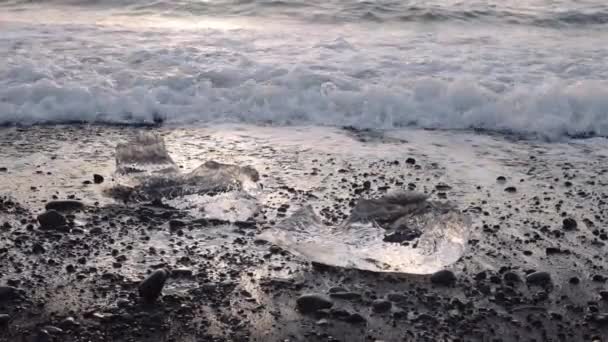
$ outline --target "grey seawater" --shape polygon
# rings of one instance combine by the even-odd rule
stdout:
[[[574,137],[606,136],[608,131],[608,49],[605,44],[607,5],[598,1],[364,1],[176,1],[57,1],[32,2],[14,1],[2,2],[3,33],[0,43],[0,93],[0,125],[84,123],[196,125],[230,123],[283,126],[307,125],[379,129],[413,127],[428,129],[465,130],[472,129],[559,140]]]

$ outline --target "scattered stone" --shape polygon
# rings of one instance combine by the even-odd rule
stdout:
[[[572,277],[569,279],[569,283],[573,285],[578,285],[580,283],[580,279],[577,277]]]
[[[0,167],[0,172],[6,172],[9,170],[5,167]]]
[[[430,279],[431,283],[441,285],[446,285],[445,286],[453,284],[456,280],[456,278],[453,272],[449,270],[442,270],[433,274]]]
[[[42,244],[38,243],[34,243],[32,247],[32,252],[35,254],[42,254],[46,252],[46,251]]]
[[[6,300],[10,300],[15,299],[20,297],[20,292],[17,288],[10,286],[0,286],[0,301]]]
[[[63,333],[63,330],[60,328],[50,325],[46,326],[43,328],[52,335],[58,335]]]
[[[517,283],[521,281],[521,280],[518,274],[514,272],[510,271],[508,271],[503,275],[503,279],[508,282]]]
[[[407,158],[406,160],[406,164],[408,164],[412,165],[416,164],[416,160],[413,158]]]
[[[496,181],[499,183],[505,183],[506,181],[506,177],[502,176],[498,176],[500,177],[497,177]]]
[[[65,211],[70,211],[81,210],[85,207],[83,203],[79,201],[75,200],[59,200],[55,201],[51,201],[46,204],[45,207],[46,210]]]
[[[168,276],[168,272],[163,269],[158,269],[150,274],[139,286],[139,294],[145,301],[149,302],[153,302],[160,296],[166,280]]]
[[[391,293],[387,294],[387,299],[392,302],[398,303],[407,301],[407,296],[403,295],[405,294],[397,293]]]
[[[6,325],[10,320],[10,316],[7,314],[0,314],[0,325]]]
[[[577,229],[578,223],[577,225],[577,221],[572,218],[565,218],[563,221],[563,229],[566,230],[573,230]]]
[[[398,231],[390,233],[385,235],[383,239],[384,242],[396,243],[400,243],[408,241],[411,241],[415,239],[421,235],[421,232],[412,231],[408,230],[409,231]]]
[[[549,273],[547,272],[542,271],[538,271],[527,275],[526,278],[526,282],[530,285],[546,286],[550,284],[551,284],[551,277]]]
[[[359,300],[361,299],[361,295],[359,293],[351,292],[333,292],[335,293],[330,293],[330,297],[339,299],[350,300]]]
[[[37,219],[42,229],[57,229],[63,227],[67,224],[67,221],[63,215],[54,210],[49,210],[39,215],[38,215]]]
[[[390,301],[378,299],[379,300],[374,300],[372,303],[372,310],[377,313],[382,313],[386,312],[390,310],[392,306],[392,304]]]
[[[171,230],[174,230],[185,227],[186,225],[186,223],[180,220],[170,220],[169,222],[169,226]]]
[[[511,186],[504,188],[504,191],[509,193],[513,193],[517,192],[517,191],[516,187],[512,186]]]
[[[327,291],[331,294],[332,293],[344,292],[348,292],[345,288],[338,286],[334,287],[332,287]]]
[[[192,269],[188,268],[178,268],[171,270],[171,276],[174,278],[186,278],[194,276],[193,275],[193,273]]]
[[[61,321],[59,325],[64,329],[70,329],[76,327],[78,327],[80,324],[72,317],[68,317]]]
[[[100,184],[104,182],[104,178],[103,176],[98,174],[94,174],[93,177],[93,182],[96,184]]]
[[[360,324],[366,322],[366,318],[361,315],[362,314],[357,313],[353,313],[345,319],[346,322],[354,324]]]
[[[451,186],[448,185],[444,183],[440,183],[435,186],[436,190],[441,191],[447,191],[451,190]]]
[[[323,295],[319,294],[306,294],[299,297],[296,302],[298,310],[302,313],[306,314],[307,313],[311,313],[323,309],[328,309],[332,307],[333,303],[330,299]]]
[[[37,334],[34,339],[33,342],[50,342],[52,341],[52,337],[49,333],[49,332],[43,329],[41,329]]]

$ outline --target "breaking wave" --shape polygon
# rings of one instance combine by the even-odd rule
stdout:
[[[214,75],[205,74],[177,77],[173,75],[150,79],[135,79],[127,86],[119,87],[104,83],[86,85],[76,81],[56,80],[37,68],[18,67],[4,72],[0,82],[0,125],[16,125],[75,123],[152,124],[162,122],[169,124],[222,123],[242,123],[268,125],[320,125],[386,129],[402,127],[415,127],[431,129],[473,129],[556,138],[563,136],[608,136],[608,83],[600,81],[583,81],[572,83],[557,81],[536,86],[521,85],[505,91],[496,91],[470,80],[445,80],[430,78],[421,78],[390,86],[370,83],[357,84],[339,83],[326,77],[303,70],[269,70],[267,76],[239,74],[228,70]]]

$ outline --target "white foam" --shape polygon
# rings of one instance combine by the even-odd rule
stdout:
[[[7,25],[0,42],[0,97],[0,124],[28,124],[72,122],[150,123],[161,117],[166,123],[179,124],[229,122],[284,125],[297,124],[352,126],[367,128],[388,128],[406,126],[446,129],[464,129],[475,128],[555,137],[586,134],[608,136],[608,68],[598,56],[606,55],[605,48],[587,46],[567,48],[552,41],[543,46],[546,56],[540,57],[524,48],[507,47],[527,40],[494,38],[485,44],[468,42],[479,51],[462,52],[461,37],[449,37],[448,42],[424,32],[363,32],[332,27],[287,27],[280,33],[272,29],[241,29],[162,28],[77,24],[51,24],[37,26],[13,23]],[[588,61],[584,68],[574,64],[578,59]]]

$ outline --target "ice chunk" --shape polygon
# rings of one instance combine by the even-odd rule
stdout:
[[[136,136],[133,140],[126,144],[119,144],[117,148],[116,161],[117,165],[116,174],[119,185],[110,190],[110,194],[129,201],[142,201],[161,200],[166,204],[179,209],[188,210],[195,216],[232,221],[246,220],[256,212],[258,207],[255,195],[258,189],[259,174],[253,167],[249,166],[244,167],[212,161],[207,161],[189,173],[181,173],[167,151],[162,137],[149,133],[144,133]]]
[[[313,262],[334,266],[381,272],[394,272],[418,274],[431,274],[457,261],[465,251],[470,225],[468,218],[455,209],[448,205],[426,201],[426,196],[414,193],[400,193],[377,199],[359,201],[349,219],[339,226],[328,226],[322,223],[311,206],[306,206],[277,226],[263,232],[259,237],[284,248],[294,254]],[[401,234],[401,238],[392,239],[387,237]]]
[[[117,174],[124,174],[143,173],[147,176],[152,174],[163,173],[177,172],[178,170],[174,162],[167,151],[162,137],[156,134],[144,132],[145,133],[139,133],[128,143],[122,144],[118,144],[116,150],[116,156]]]

